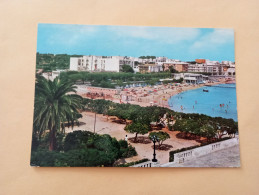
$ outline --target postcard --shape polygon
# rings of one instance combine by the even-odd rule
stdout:
[[[164,27],[134,26],[78,25],[62,24],[38,24],[36,63],[34,110],[31,153],[30,165],[38,167],[160,167],[240,167],[239,138],[238,127],[234,46],[234,29],[208,28],[186,28]]]

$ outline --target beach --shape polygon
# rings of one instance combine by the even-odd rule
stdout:
[[[94,97],[94,99],[104,99],[112,101],[116,103],[126,103],[138,105],[142,107],[151,106],[156,106],[165,107],[169,108],[168,102],[169,98],[175,95],[188,90],[196,89],[202,87],[206,86],[205,85],[205,84],[173,84],[175,85],[167,84],[162,84],[158,85],[141,87],[132,87],[123,89],[118,95],[107,98],[101,97]],[[85,98],[89,98],[85,90],[78,90],[76,94],[80,95]],[[218,82],[208,83],[206,85],[215,85],[222,84],[226,83],[225,79],[219,79],[219,81]]]

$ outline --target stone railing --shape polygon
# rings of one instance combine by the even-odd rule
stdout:
[[[234,138],[211,144],[204,146],[203,146],[189,150],[177,153],[174,154],[174,161],[161,165],[161,167],[167,167],[174,164],[180,164],[186,162],[184,161],[189,161],[195,158],[206,155],[213,152],[217,151],[234,146],[239,144],[239,138],[237,137],[235,138]]]
[[[146,167],[144,168],[151,167],[159,167],[159,162],[156,162],[149,161],[141,163],[140,163],[130,167]]]

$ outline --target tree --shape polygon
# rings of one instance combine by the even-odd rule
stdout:
[[[55,81],[48,80],[41,76],[37,76],[35,88],[34,118],[33,124],[34,130],[40,138],[44,131],[49,130],[49,150],[52,151],[56,149],[56,134],[60,131],[64,132],[65,123],[71,124],[73,128],[73,126],[75,121],[77,121],[79,114],[79,109],[83,108],[82,103],[82,97],[78,95],[74,94],[67,94],[75,91],[76,86],[73,86],[73,83],[61,80],[60,81],[58,77],[53,80]]]
[[[81,72],[79,73],[80,77],[79,75],[80,80],[84,83],[83,84],[88,80],[88,77],[89,73],[87,72]]]
[[[136,133],[135,135],[134,142],[138,141],[137,140],[137,135],[139,134],[143,135],[147,133],[148,133],[149,128],[148,125],[137,122],[138,123],[133,123],[128,125],[125,127],[125,131],[129,132],[130,133]]]
[[[32,151],[31,160],[31,165],[38,166],[52,166],[59,167],[68,166],[72,167],[89,166],[113,166],[115,161],[120,158],[126,158],[137,155],[135,148],[131,146],[128,146],[127,142],[124,140],[117,141],[116,138],[112,138],[111,136],[106,134],[102,135],[97,134],[87,131],[82,131],[78,130],[67,134],[64,141],[64,152],[54,151],[50,151],[42,149]]]
[[[177,73],[179,72],[175,69],[173,68],[175,67],[171,66],[170,65],[169,70],[171,73]]]
[[[209,124],[207,124],[203,125],[200,129],[200,131],[201,135],[207,138],[207,142],[211,139],[215,137],[217,131],[214,127],[213,129],[213,126]]]
[[[162,66],[162,69],[164,72],[165,68],[164,63]]]
[[[116,85],[121,86],[119,87],[123,86],[123,81],[121,80],[117,80]]]
[[[133,68],[129,65],[123,65],[122,68],[122,72],[125,72],[134,73],[134,72]]]
[[[156,78],[153,78],[147,82],[151,85],[154,85],[160,80]]]
[[[155,59],[157,57],[155,56],[141,56],[138,58],[145,59]]]
[[[148,107],[146,108],[149,109],[149,117],[151,118],[152,122],[160,123],[162,122],[161,119],[165,116],[163,115],[167,114],[167,110],[165,108],[161,107],[153,106]]]
[[[170,135],[168,133],[164,132],[160,131],[162,132],[151,132],[149,135],[149,137],[150,139],[155,136],[158,138],[158,142],[159,146],[158,147],[160,148],[164,141],[170,138]]]

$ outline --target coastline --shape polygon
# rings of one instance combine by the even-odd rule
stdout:
[[[119,97],[106,98],[106,100],[109,100],[114,102],[115,103],[127,103],[142,106],[140,107],[145,107],[154,105],[156,106],[170,108],[168,101],[170,98],[176,95],[185,91],[191,90],[203,87],[206,85],[211,85],[226,84],[226,80],[222,80],[222,81],[205,84],[191,85],[187,84],[171,85],[163,85],[153,86],[139,87],[135,87],[127,88],[127,90],[121,91]],[[78,90],[77,94],[85,98],[89,98],[86,94]],[[93,98],[96,99],[104,99],[100,97],[98,98]]]
[[[169,103],[168,105],[168,100],[172,97],[176,95],[185,91],[192,90],[206,86],[207,84],[191,85],[187,84],[183,84],[178,86],[162,85],[159,85],[156,94],[152,94],[144,97],[137,97],[137,102],[136,99],[131,99],[128,101],[121,101],[121,103],[128,103],[138,105],[144,107],[154,105],[161,107],[165,107],[170,108]],[[208,84],[211,85],[226,84],[226,82],[224,81],[219,81],[221,82],[216,82]],[[120,103],[120,100],[112,100],[113,102]],[[145,87],[141,89],[146,89],[146,91],[150,89],[149,87]],[[123,95],[124,95],[128,96],[124,93]],[[131,89],[130,87],[129,90]],[[135,89],[137,88],[132,88]]]

